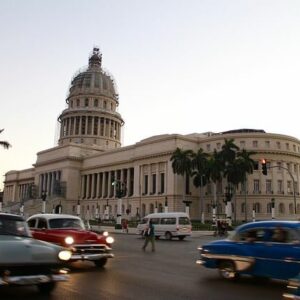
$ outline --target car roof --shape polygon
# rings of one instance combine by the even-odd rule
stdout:
[[[279,227],[300,228],[300,222],[298,221],[279,220],[269,220],[265,221],[261,221],[251,222],[241,225],[237,228],[237,231],[254,228],[261,227],[262,227],[268,228]]]
[[[11,219],[24,221],[24,218],[22,216],[14,214],[6,213],[0,213],[0,218],[5,219]]]
[[[184,212],[163,212],[161,213],[154,213],[146,215],[144,218],[155,217],[177,217],[175,216],[184,217],[188,217],[188,215]]]
[[[74,219],[79,220],[77,219],[81,220],[80,217],[72,215],[66,214],[36,214],[31,216],[26,220],[29,220],[33,218],[43,218],[48,220],[55,219],[59,219],[63,218]]]

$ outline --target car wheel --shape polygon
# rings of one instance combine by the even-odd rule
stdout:
[[[107,258],[103,258],[99,260],[95,260],[94,263],[97,267],[102,267],[106,264],[107,260]]]
[[[40,293],[45,294],[50,294],[56,286],[56,283],[54,282],[49,282],[45,283],[42,283],[37,285],[38,288]]]
[[[238,274],[236,271],[235,265],[233,261],[227,260],[229,261],[222,261],[219,265],[219,273],[221,277],[227,280],[234,280],[238,278]]]
[[[170,240],[172,239],[172,234],[170,232],[166,232],[165,235],[165,239]]]
[[[178,237],[180,241],[184,240],[185,236],[180,236]]]

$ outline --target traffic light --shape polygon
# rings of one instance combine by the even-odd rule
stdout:
[[[267,175],[267,163],[265,159],[262,159],[261,164],[262,162],[262,171],[263,175]]]

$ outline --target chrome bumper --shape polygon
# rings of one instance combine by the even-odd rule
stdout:
[[[299,300],[300,298],[300,296],[294,295],[288,293],[284,293],[286,294],[283,294],[283,300],[288,300],[292,299],[295,300]]]
[[[69,276],[64,274],[58,274],[54,275],[38,275],[18,276],[7,276],[0,278],[0,286],[3,285],[32,285],[46,283],[48,282],[65,281],[69,279]]]
[[[88,260],[93,261],[98,260],[104,258],[113,258],[114,256],[114,254],[110,253],[92,254],[86,254],[82,253],[84,254],[76,254],[72,255],[70,261],[81,260]]]
[[[198,259],[197,261],[196,259],[196,264],[201,265],[205,264],[204,263],[204,261],[200,259]]]

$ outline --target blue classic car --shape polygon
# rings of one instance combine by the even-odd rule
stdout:
[[[214,268],[218,269],[221,276],[226,279],[234,279],[243,274],[266,278],[270,278],[286,280],[297,276],[300,271],[300,222],[294,221],[263,221],[247,223],[238,227],[227,239],[210,242],[199,248],[200,258],[195,262],[208,268]]]
[[[71,258],[71,252],[59,246],[45,242],[33,239],[28,228],[26,223],[22,217],[17,215],[0,213],[0,288],[3,286],[14,286],[33,285],[37,286],[40,292],[45,293],[50,293],[54,288],[57,281],[64,281],[68,279],[67,271],[64,267],[66,262]]]

